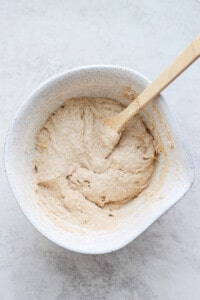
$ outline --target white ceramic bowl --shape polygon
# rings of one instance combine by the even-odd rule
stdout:
[[[34,135],[41,127],[52,112],[68,98],[79,96],[105,97],[114,99],[126,105],[130,102],[122,94],[123,87],[128,86],[139,93],[151,82],[138,72],[123,67],[98,65],[77,68],[63,73],[50,79],[41,85],[27,98],[18,111],[13,122],[8,135],[5,150],[5,163],[8,179],[13,192],[24,214],[37,230],[49,239],[64,248],[83,253],[97,254],[110,252],[118,249],[126,245],[137,237],[174,204],[187,192],[193,182],[193,167],[191,159],[181,139],[175,123],[162,96],[146,106],[141,113],[148,126],[152,128],[153,135],[160,142],[162,153],[159,157],[158,166],[147,193],[143,193],[133,201],[128,204],[122,212],[122,218],[116,230],[109,232],[99,232],[85,231],[81,228],[76,231],[72,225],[72,230],[67,231],[56,226],[44,213],[41,208],[37,205],[32,185],[31,174],[31,164],[34,151]]]

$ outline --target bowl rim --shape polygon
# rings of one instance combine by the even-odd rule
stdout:
[[[23,203],[22,197],[18,197],[16,192],[16,188],[15,181],[10,171],[11,167],[9,162],[10,144],[10,140],[14,130],[15,124],[17,120],[23,111],[29,104],[32,98],[34,97],[44,89],[48,88],[53,83],[60,80],[69,75],[78,73],[84,71],[94,70],[99,71],[103,71],[107,70],[112,71],[124,71],[132,75],[137,76],[143,80],[147,84],[152,82],[148,78],[139,72],[133,69],[121,66],[109,64],[96,64],[94,65],[90,65],[82,66],[70,69],[59,73],[51,77],[43,82],[39,85],[29,94],[18,108],[7,132],[6,139],[4,147],[4,164],[6,176],[11,190],[16,201],[25,216],[35,229],[39,232],[46,238],[57,245],[65,249],[73,251],[84,254],[103,254],[112,252],[121,249],[135,239],[147,229],[160,217],[165,213],[179,201],[189,190],[194,182],[195,170],[193,162],[192,157],[182,138],[182,135],[176,121],[173,116],[162,94],[160,96],[164,105],[165,109],[169,114],[172,119],[175,126],[178,131],[180,141],[183,148],[186,154],[189,165],[188,183],[182,191],[182,195],[166,208],[158,212],[158,214],[154,214],[150,221],[148,226],[142,227],[135,235],[131,235],[124,241],[119,241],[118,245],[114,247],[110,246],[104,248],[98,251],[89,249],[90,250],[78,248],[78,249],[66,244],[65,242],[59,241],[47,231],[43,229],[43,226],[32,217],[31,214],[27,213]]]

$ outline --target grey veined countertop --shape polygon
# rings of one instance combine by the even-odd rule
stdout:
[[[126,247],[114,253],[97,256],[77,254],[60,248],[44,238],[30,225],[18,207],[6,181],[3,164],[3,152],[6,133],[9,125],[17,109],[24,99],[37,85],[53,75],[72,67],[90,64],[116,64],[136,69],[151,79],[155,78],[164,67],[196,36],[200,33],[200,1],[196,0],[187,1],[131,0],[102,1],[54,0],[35,1],[17,0],[0,0],[0,7],[0,119],[1,175],[0,202],[0,300],[17,300],[54,299],[58,300],[107,299],[130,299],[199,300],[200,288],[200,182],[200,61],[198,61],[163,93],[178,123],[185,141],[191,151],[196,169],[196,177],[192,189],[180,202],[163,216],[138,238]]]

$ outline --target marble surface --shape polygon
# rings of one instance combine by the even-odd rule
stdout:
[[[178,122],[185,140],[190,147],[196,168],[196,176],[194,184],[189,193],[174,207],[163,216],[138,238],[126,247],[114,253],[97,256],[77,254],[60,248],[44,238],[30,225],[18,207],[7,183],[4,171],[0,174],[1,178],[0,199],[1,203],[0,214],[0,300],[54,299],[59,300],[68,299],[72,300],[81,299],[140,299],[145,300],[158,299],[171,300],[178,299],[185,300],[189,299],[198,300],[200,296],[200,206],[199,198],[200,162],[200,115],[200,62],[196,62],[193,66],[166,90],[164,94]],[[3,170],[3,150],[7,129],[17,109],[27,95],[40,83],[51,76],[72,67],[83,65],[104,63],[121,65],[136,69],[152,79],[199,33],[200,23],[200,0],[185,1],[131,0],[102,1],[60,0],[29,1],[23,0],[0,0],[0,121],[0,146],[1,170]]]

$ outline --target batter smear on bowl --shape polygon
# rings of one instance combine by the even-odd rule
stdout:
[[[153,138],[139,114],[130,120],[122,134],[118,134],[103,124],[104,119],[123,110],[124,106],[112,99],[81,97],[67,100],[49,118],[36,136],[35,145],[35,155],[33,163],[33,170],[34,186],[39,205],[43,206],[49,218],[53,219],[60,224],[64,222],[94,230],[112,228],[117,223],[117,210],[137,196],[148,186],[155,167],[155,158],[156,154]]]

